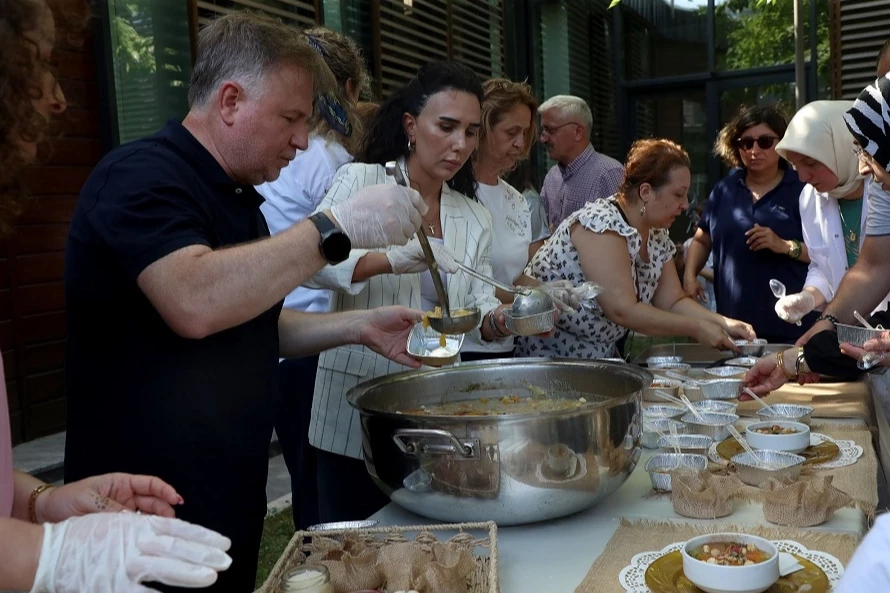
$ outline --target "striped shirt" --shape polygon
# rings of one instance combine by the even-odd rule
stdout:
[[[624,176],[624,167],[619,161],[595,151],[590,143],[582,153],[567,165],[558,164],[552,167],[545,178],[541,193],[542,201],[547,212],[550,227],[553,231],[565,219],[588,203],[597,199],[609,197],[617,193]]]

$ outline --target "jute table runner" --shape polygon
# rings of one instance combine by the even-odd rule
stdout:
[[[834,476],[833,486],[849,494],[855,501],[859,502],[863,511],[870,515],[874,514],[878,504],[877,482],[878,466],[877,457],[872,441],[872,432],[864,428],[842,428],[835,425],[821,425],[814,423],[811,427],[812,432],[822,433],[837,440],[851,440],[863,448],[863,456],[854,464],[846,467],[824,470],[818,470],[814,473]]]
[[[855,418],[863,420],[868,426],[875,426],[875,415],[872,394],[866,381],[839,383],[817,383],[802,386],[790,383],[769,394],[767,399],[768,403],[785,403],[811,406],[816,408],[813,418]],[[738,412],[740,416],[754,416],[760,405],[753,401],[739,403]]]
[[[859,537],[848,534],[838,534],[791,528],[766,527],[752,526],[741,528],[725,522],[716,522],[712,525],[692,525],[685,523],[642,521],[630,521],[622,519],[618,529],[607,544],[602,554],[594,562],[581,584],[575,589],[575,593],[626,593],[619,581],[618,576],[636,554],[659,550],[675,542],[685,541],[702,534],[717,532],[743,532],[774,540],[793,540],[812,550],[819,550],[833,555],[846,565],[849,561],[859,541]]]

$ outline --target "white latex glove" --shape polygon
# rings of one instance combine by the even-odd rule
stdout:
[[[428,208],[417,190],[389,183],[364,187],[349,199],[339,203],[331,208],[331,212],[341,230],[350,238],[353,248],[373,249],[396,245],[405,245],[414,235],[422,223],[422,218]]]
[[[209,586],[216,582],[218,571],[226,570],[233,560],[224,552],[232,545],[229,539],[211,530],[176,519],[125,512],[117,513],[98,513],[72,518],[57,524],[44,523],[44,536],[32,593],[150,593],[154,591],[139,583],[153,581],[174,586],[196,588]]]
[[[796,323],[815,308],[815,297],[808,291],[801,292],[785,296],[778,300],[775,306],[775,310],[778,316],[783,320],[790,323]]]
[[[392,274],[420,273],[429,269],[419,240],[414,236],[405,246],[389,250],[386,254],[392,268]],[[450,274],[457,272],[456,260],[458,256],[442,244],[431,243],[430,246],[440,271]]]

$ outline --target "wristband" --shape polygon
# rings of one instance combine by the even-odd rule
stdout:
[[[817,317],[816,322],[823,321],[821,320],[826,320],[830,322],[836,326],[840,324],[839,320],[834,316],[830,314],[822,314]]]

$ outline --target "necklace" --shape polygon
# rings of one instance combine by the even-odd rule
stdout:
[[[839,206],[839,212],[842,222],[842,226],[846,228],[848,232],[846,238],[849,242],[855,246],[858,238],[858,233],[855,232],[854,228],[849,225],[846,220],[844,216],[843,209]]]
[[[438,218],[440,208],[437,208],[435,215],[431,222],[424,220],[424,224],[429,228],[429,234],[435,234],[436,230],[436,225]]]

